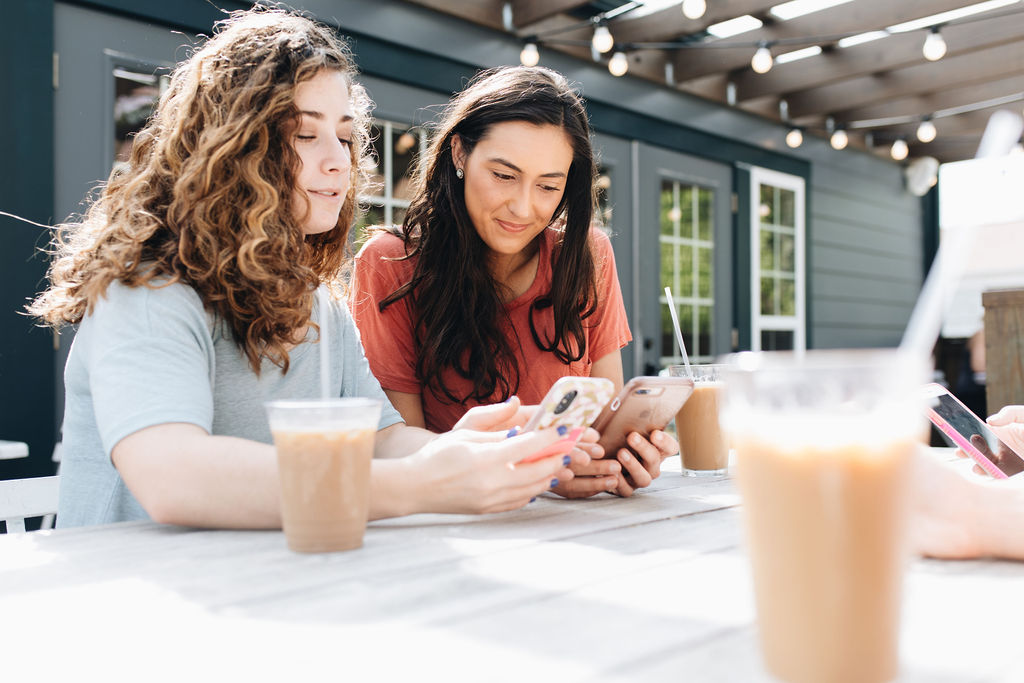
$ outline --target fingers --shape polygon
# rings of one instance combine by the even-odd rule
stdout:
[[[987,424],[994,426],[1004,426],[1016,423],[1024,423],[1024,406],[1020,405],[1009,405],[1004,407],[995,414],[987,418]]]
[[[618,451],[617,456],[618,461],[621,463],[626,482],[634,489],[647,487],[652,483],[654,478],[648,470],[642,461],[637,458],[627,449],[623,448]],[[660,471],[660,460],[658,465]]]
[[[580,439],[581,443],[597,444],[598,440],[600,439],[600,435],[594,428],[588,427],[584,432]]]
[[[574,462],[578,462],[578,464],[586,464],[593,460],[603,459],[604,455],[604,449],[599,445],[595,443],[590,443],[578,442],[574,454]]]
[[[651,441],[655,447],[659,449],[662,459],[679,454],[680,450],[678,441],[663,431],[659,430],[654,430],[651,435]]]
[[[628,435],[627,443],[639,460],[641,464],[645,468],[651,479],[656,478],[660,475],[660,466],[664,456],[661,450],[656,447],[647,439],[637,432],[633,432]],[[633,483],[639,487],[647,486],[650,482],[641,485],[639,480],[634,479]],[[621,462],[622,449],[619,453]],[[632,475],[632,469],[628,470]]]
[[[507,430],[516,424],[521,405],[520,399],[516,396],[512,396],[506,402],[473,407],[456,423],[453,429],[468,429],[485,431],[498,430]]]
[[[551,490],[564,497],[573,499],[590,497],[599,493],[615,491],[619,479],[615,476],[576,476],[570,481],[562,482]]]

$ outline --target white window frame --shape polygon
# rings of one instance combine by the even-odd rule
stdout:
[[[411,124],[389,119],[375,118],[372,123],[381,130],[382,142],[382,158],[377,161],[383,168],[381,173],[384,180],[383,195],[359,195],[359,202],[365,206],[377,207],[383,209],[383,220],[385,225],[390,225],[394,223],[394,209],[408,209],[411,203],[409,199],[398,199],[393,196],[393,189],[392,182],[394,161],[393,156],[393,132],[396,127],[406,130],[415,130],[418,150],[417,161],[421,163],[425,156],[427,145],[427,136],[425,130]]]
[[[751,259],[751,350],[761,351],[761,335],[763,331],[792,331],[794,335],[794,351],[806,351],[806,205],[805,201],[806,183],[802,177],[753,166],[750,173],[750,237]],[[761,241],[760,192],[762,184],[794,192],[795,244],[795,316],[761,315]]]

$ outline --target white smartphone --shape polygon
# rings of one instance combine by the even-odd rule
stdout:
[[[524,431],[562,426],[572,429],[589,427],[611,398],[614,391],[614,383],[606,378],[582,377],[562,377],[554,383],[541,402],[539,408],[524,428]]]
[[[1007,478],[1024,471],[1024,459],[995,435],[983,420],[977,416],[946,389],[940,385],[932,383],[925,386],[924,391],[929,402],[928,411],[929,418],[942,434],[950,445],[958,447],[970,456],[989,474],[995,478]]]

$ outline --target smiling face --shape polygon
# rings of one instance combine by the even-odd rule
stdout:
[[[554,125],[537,125],[521,121],[509,121],[494,124],[467,155],[461,140],[457,135],[452,137],[452,156],[457,168],[463,169],[465,201],[468,213],[477,232],[495,258],[514,257],[527,252],[533,241],[550,223],[565,191],[569,169],[573,159],[571,140],[562,128]]]
[[[295,216],[306,235],[322,233],[335,228],[351,184],[352,159],[351,155],[352,115],[347,80],[341,72],[324,70],[313,78],[296,86],[294,102],[301,114],[300,121],[293,136],[293,146],[300,160],[293,196]]]

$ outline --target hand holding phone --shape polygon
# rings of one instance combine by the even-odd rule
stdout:
[[[1024,459],[998,438],[984,422],[942,386],[937,384],[929,384],[923,389],[929,401],[928,414],[930,419],[940,431],[951,445],[958,447],[974,460],[987,473],[996,478],[1007,478],[1024,471]]]
[[[654,430],[664,430],[694,391],[693,379],[681,377],[642,376],[631,379],[623,388],[617,397],[608,404],[594,423],[594,427],[601,435],[598,443],[604,448],[606,456],[614,457],[620,448],[626,447],[626,440],[629,434],[635,431],[648,439]]]
[[[540,404],[538,409],[522,431],[564,427],[566,432],[566,437],[574,442],[578,440],[585,429],[591,424],[611,398],[615,385],[607,378],[581,377],[563,377],[554,383]],[[522,463],[532,462],[552,454],[549,448],[522,459]]]

